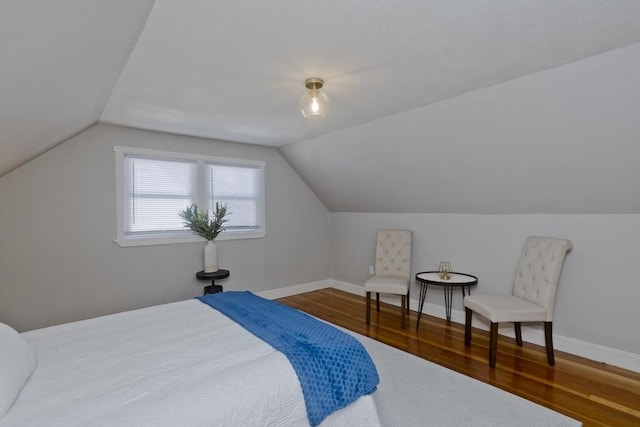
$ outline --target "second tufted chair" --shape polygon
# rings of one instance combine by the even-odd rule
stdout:
[[[366,297],[366,325],[370,324],[371,293],[376,292],[376,307],[378,312],[380,311],[379,298],[379,293],[401,294],[401,327],[405,330],[406,317],[409,313],[409,304],[411,269],[411,258],[412,232],[408,230],[379,230],[377,236],[375,266],[375,276],[366,281],[365,285]]]
[[[469,348],[471,340],[471,320],[474,312],[486,318],[491,322],[490,332],[489,365],[494,369],[496,361],[498,323],[503,322],[513,322],[515,331],[517,345],[522,347],[521,322],[544,322],[545,338],[548,362],[552,367],[555,363],[553,350],[552,331],[552,324],[557,286],[566,253],[572,249],[572,241],[550,237],[539,237],[533,236],[527,238],[517,265],[513,288],[512,295],[468,295],[464,300],[466,316],[465,323],[465,346]]]

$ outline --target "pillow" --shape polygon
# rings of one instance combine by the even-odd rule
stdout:
[[[0,419],[4,417],[9,410],[24,385],[35,369],[36,365],[36,359],[34,354],[28,344],[20,334],[6,324],[0,323]]]

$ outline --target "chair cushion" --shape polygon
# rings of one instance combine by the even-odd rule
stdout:
[[[375,276],[366,281],[364,287],[367,292],[376,292],[406,295],[409,288],[409,279],[396,277],[380,276]]]
[[[0,419],[7,413],[24,385],[35,369],[36,365],[36,358],[28,344],[21,335],[12,328],[0,322]]]
[[[547,310],[543,307],[521,298],[511,295],[470,295],[464,298],[464,306],[481,315],[489,320],[493,323],[506,322],[535,322],[547,320]]]

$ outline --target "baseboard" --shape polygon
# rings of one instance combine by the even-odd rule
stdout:
[[[556,334],[553,333],[554,349],[589,359],[636,372],[640,372],[640,355],[633,353],[604,346]],[[523,326],[522,331],[523,341],[545,346],[544,331],[535,327]],[[331,287],[362,296],[366,295],[363,286],[330,279]],[[442,319],[446,318],[445,307],[425,302],[423,309],[423,313]],[[465,321],[465,315],[464,311],[452,309],[451,321],[463,325]],[[512,325],[506,324],[499,327],[499,334],[513,338],[515,337]],[[474,327],[488,331],[490,324],[474,316],[472,323]],[[381,300],[393,305],[400,306],[400,299],[389,296],[381,296]],[[411,298],[409,303],[411,310],[418,311],[419,301]]]
[[[266,291],[256,292],[257,295],[267,299],[276,299],[299,294],[313,291],[330,287],[332,287],[332,281],[328,278],[327,280],[323,280],[285,287]]]

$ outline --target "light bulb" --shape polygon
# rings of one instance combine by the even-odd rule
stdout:
[[[317,114],[320,108],[317,96],[314,96],[312,99],[311,106],[311,110],[313,114]]]
[[[306,89],[300,100],[300,107],[302,115],[307,118],[322,118],[326,116],[328,108],[328,96],[321,89],[323,86],[323,82],[321,79],[313,78],[306,80],[305,85]]]

